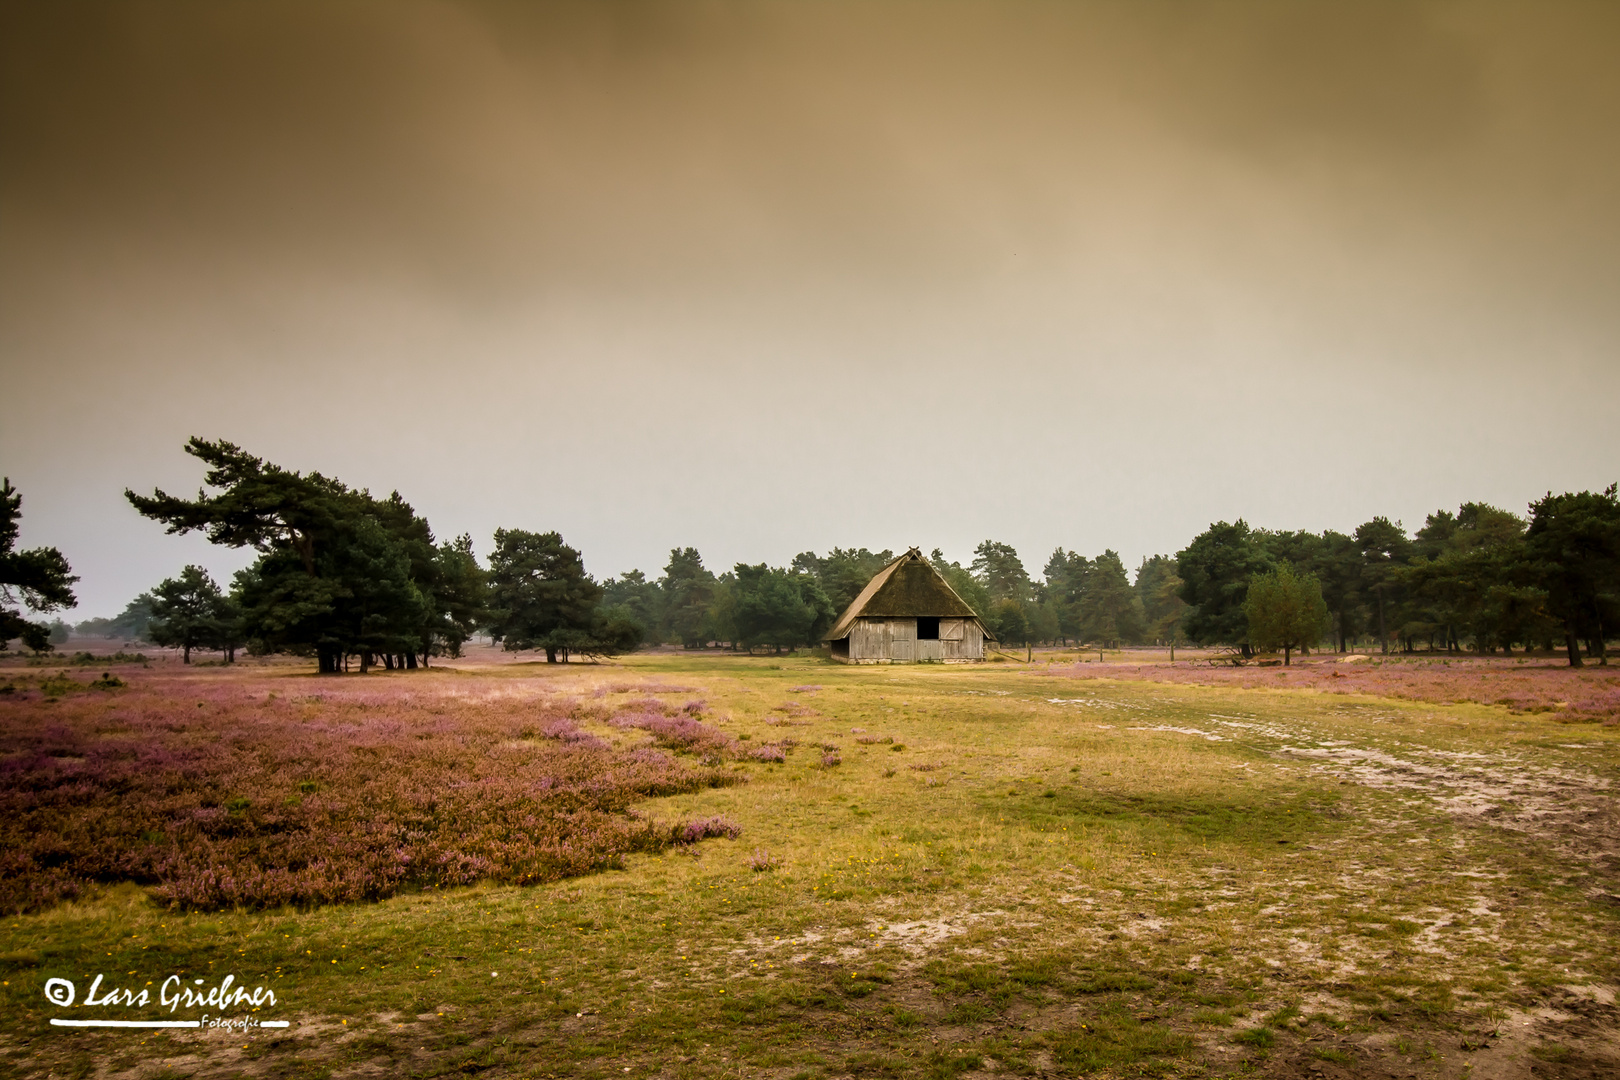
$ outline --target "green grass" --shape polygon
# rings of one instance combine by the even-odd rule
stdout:
[[[255,1060],[278,1075],[319,1075],[374,1061],[401,1075],[464,1075],[498,1068],[520,1074],[621,1076],[667,1062],[676,1076],[772,1067],[785,1076],[954,1076],[995,1061],[1135,1075],[1220,1066],[1198,1043],[1233,1039],[1248,1052],[1275,1050],[1315,1023],[1296,1004],[1312,991],[1334,996],[1357,1024],[1421,1034],[1503,1007],[1569,969],[1613,981],[1615,913],[1586,901],[1584,871],[1520,834],[1457,826],[1444,808],[1413,793],[1352,782],[1325,757],[1283,754],[1280,747],[1348,745],[1394,754],[1516,753],[1539,721],[1482,705],[1440,706],[1304,692],[1036,678],[1018,666],[847,668],[796,658],[632,657],[610,667],[527,665],[367,676],[367,691],[497,686],[532,679],[582,698],[609,683],[680,682],[711,702],[716,724],[750,744],[797,739],[784,764],[737,763],[748,783],[646,802],[637,811],[664,819],[726,813],[744,826],[740,839],[704,841],[695,854],[632,855],[621,869],[532,888],[484,887],[403,895],[382,903],[301,911],[185,913],[161,910],[129,884],[0,926],[0,1059],[26,1074],[135,1051],[155,1069],[184,1055]],[[134,983],[171,973],[270,984],[293,1027],[281,1035],[48,1033],[42,980],[99,973]],[[1549,764],[1617,775],[1616,733],[1592,728],[1580,736],[1600,750],[1535,749]],[[752,873],[747,860],[762,847],[778,862],[773,873]],[[838,768],[819,768],[823,743],[840,747]],[[776,709],[790,699],[813,711],[800,717]],[[634,737],[604,724],[591,728],[606,739]],[[1213,731],[1222,741],[1166,730],[1157,727]],[[1100,700],[1104,705],[1051,704],[1048,698]]]
[[[1184,1055],[1193,1047],[1192,1039],[1161,1024],[1143,1023],[1122,1009],[1115,1008],[1095,1017],[1088,1023],[1051,1033],[1042,1040],[1060,1067],[1084,1074],[1101,1070],[1114,1070],[1130,1067],[1136,1075],[1149,1075],[1169,1068],[1171,1059]]]

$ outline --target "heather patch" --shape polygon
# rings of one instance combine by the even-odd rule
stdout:
[[[741,827],[728,816],[718,815],[689,822],[677,829],[674,835],[678,843],[691,844],[709,838],[721,838],[734,839],[741,835]]]
[[[88,883],[136,882],[151,887],[154,897],[182,908],[254,907],[375,900],[405,889],[469,884],[481,880],[527,885],[617,866],[628,852],[659,850],[685,833],[626,813],[638,800],[738,782],[739,777],[662,754],[618,749],[540,704],[524,709],[486,709],[429,692],[406,695],[353,692],[344,687],[281,697],[236,682],[211,686],[148,677],[109,701],[73,697],[46,709],[8,700],[0,750],[0,911],[28,911],[80,894]],[[727,742],[717,731],[683,718],[652,731],[668,747],[704,751]]]
[[[638,728],[648,731],[660,745],[680,750],[684,750],[715,759],[738,756],[741,750],[730,736],[716,728],[702,722],[683,712],[673,716],[647,712],[628,712],[616,715],[612,721],[617,726]]]
[[[612,683],[598,689],[599,693],[617,694],[634,693],[647,695],[654,694],[678,694],[695,692],[698,688],[693,686],[652,681],[643,683]]]
[[[1447,704],[1469,703],[1506,706],[1514,714],[1543,714],[1556,722],[1620,724],[1620,673],[1595,665],[1579,669],[1542,658],[1527,659],[1452,657],[1333,657],[1313,657],[1286,668],[1219,665],[1187,660],[1177,664],[1051,664],[1034,672],[1044,676],[1130,680],[1251,689],[1306,689]],[[1053,701],[1073,707],[1118,710],[1122,703],[1094,697]]]

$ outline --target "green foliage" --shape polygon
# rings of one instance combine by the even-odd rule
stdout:
[[[147,641],[147,633],[150,620],[153,598],[149,592],[145,592],[130,601],[122,612],[110,620],[106,620],[104,636],[111,638]],[[81,633],[85,632],[81,624]]]
[[[1545,497],[1531,505],[1532,518],[1526,538],[1529,555],[1535,561],[1537,574],[1547,591],[1550,613],[1563,624],[1570,666],[1581,666],[1578,642],[1585,638],[1606,664],[1603,638],[1620,625],[1620,502],[1615,484],[1600,493],[1586,492]]]
[[[1377,630],[1381,647],[1388,652],[1392,610],[1404,596],[1399,569],[1411,556],[1411,542],[1400,524],[1379,516],[1355,529],[1354,539],[1362,557],[1361,576],[1374,601]]]
[[[969,570],[956,562],[947,560],[940,549],[935,548],[927,559],[963,601],[969,605],[980,618],[988,622],[992,604],[991,598],[986,588]]]
[[[1003,543],[987,540],[975,547],[975,558],[970,567],[972,574],[984,588],[993,603],[1009,599],[1024,604],[1032,598],[1032,586],[1026,570],[1013,547]]]
[[[826,595],[836,615],[842,613],[871,579],[896,556],[889,550],[874,553],[865,548],[853,549],[835,548],[823,559],[812,552],[804,552],[794,558],[791,569],[814,577]]]
[[[696,647],[719,637],[714,631],[712,613],[717,583],[715,575],[704,567],[701,556],[695,548],[688,547],[683,549],[672,549],[663,576],[658,582],[663,606],[662,636],[679,641],[688,648]]]
[[[1112,550],[1107,550],[1091,563],[1082,592],[1079,610],[1081,639],[1112,646],[1141,640],[1143,634],[1143,620],[1139,602],[1131,587],[1119,555]]]
[[[242,643],[241,608],[225,595],[203,567],[188,564],[178,578],[165,579],[152,591],[151,616],[148,633],[154,644],[182,649],[184,662],[189,664],[191,651],[196,648],[213,648],[230,654]]]
[[[1309,569],[1316,574],[1321,584],[1324,601],[1328,606],[1339,650],[1344,652],[1349,641],[1361,628],[1363,606],[1360,551],[1353,537],[1329,530],[1322,533],[1322,543],[1315,553]]]
[[[636,625],[643,639],[654,641],[663,640],[658,632],[662,621],[662,594],[658,582],[647,580],[645,574],[638,569],[623,573],[617,578],[611,578],[603,582],[602,606],[612,617]]]
[[[460,656],[462,646],[489,617],[489,591],[487,575],[475,556],[470,535],[463,534],[454,540],[439,545],[435,554],[435,565],[428,599],[434,617],[429,631],[448,656]]]
[[[1416,557],[1394,576],[1404,590],[1405,604],[1402,626],[1405,634],[1438,633],[1449,647],[1466,635],[1481,649],[1511,648],[1512,642],[1551,638],[1557,625],[1547,608],[1547,596],[1532,565],[1525,540],[1526,521],[1514,515],[1486,504],[1467,503],[1454,515],[1444,511],[1430,515],[1411,546]]]
[[[258,562],[235,577],[234,595],[241,606],[243,629],[255,651],[315,652],[322,672],[339,671],[344,656],[359,653],[364,667],[374,653],[414,664],[418,656],[460,646],[481,603],[468,539],[436,548],[429,525],[395,492],[382,500],[316,473],[305,475],[264,462],[229,442],[190,439],[185,450],[208,466],[203,482],[218,492],[187,500],[156,491],[150,496],[124,493],[139,513],[165,524],[169,533],[203,532],[212,542],[260,551]]]
[[[1009,597],[998,600],[993,603],[989,622],[996,640],[1005,645],[1023,645],[1031,640],[1030,626],[1024,610],[1024,605],[1017,600]]]
[[[1233,523],[1215,522],[1176,556],[1177,573],[1183,582],[1178,596],[1192,608],[1183,617],[1182,628],[1190,640],[1202,644],[1236,644],[1249,651],[1247,618],[1242,608],[1251,579],[1273,568],[1274,560],[1265,550],[1258,537],[1241,519]]]
[[[732,640],[747,649],[766,644],[777,650],[815,643],[830,624],[835,615],[831,602],[814,577],[806,573],[760,565],[737,564],[732,574],[729,620],[733,629]]]
[[[1062,635],[1061,619],[1056,605],[1049,601],[1029,605],[1027,613],[1030,639],[1039,642],[1054,642]]]
[[[1098,1071],[1130,1069],[1135,1076],[1170,1070],[1171,1062],[1163,1060],[1184,1054],[1192,1048],[1193,1040],[1163,1025],[1142,1023],[1122,1007],[1113,1007],[1089,1021],[1046,1036],[1043,1040],[1057,1065],[1066,1072],[1085,1076]]]
[[[1177,573],[1174,557],[1155,555],[1143,560],[1137,572],[1134,588],[1142,613],[1144,625],[1144,636],[1150,640],[1163,642],[1179,639],[1182,621],[1189,605],[1178,595],[1183,583]]]
[[[1328,611],[1322,596],[1319,582],[1313,574],[1298,574],[1289,562],[1280,562],[1275,570],[1257,576],[1251,581],[1243,607],[1251,645],[1260,650],[1283,650],[1286,666],[1293,650],[1311,645],[1318,641],[1328,621]]]
[[[569,651],[590,651],[597,607],[604,590],[585,573],[579,552],[563,543],[560,534],[496,529],[489,573],[492,610],[489,626],[492,636],[509,650],[544,649],[548,662],[556,662],[560,652],[565,658]]]
[[[1082,632],[1082,617],[1081,606],[1087,579],[1091,569],[1089,561],[1083,556],[1060,547],[1055,549],[1043,570],[1043,583],[1039,591],[1044,603],[1050,605],[1057,615],[1059,637],[1080,639]]]
[[[31,611],[42,613],[74,606],[77,602],[71,586],[78,580],[64,556],[54,547],[16,551],[15,546],[20,534],[21,496],[6,477],[0,484],[0,651],[4,650],[11,639],[20,637],[25,645],[36,653],[47,651],[53,647],[50,627],[24,619],[16,608],[19,603]]]

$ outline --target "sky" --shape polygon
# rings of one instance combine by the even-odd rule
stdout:
[[[466,532],[485,555],[495,527],[560,531],[599,578],[638,567],[656,577],[672,547],[697,546],[712,569],[843,547],[940,549],[965,563],[982,539],[1012,543],[1037,574],[1052,549],[1172,554],[1213,521],[1344,532],[1378,514],[1418,527],[1427,513],[1477,499],[1518,511],[1547,491],[1601,489],[1620,475],[1620,6],[1604,3],[817,2],[505,4],[386,2],[209,3],[0,4],[0,468],[23,493],[22,546],[57,545],[80,574],[78,618],[107,614],[191,561],[225,578],[251,555],[164,533],[127,506],[123,489],[195,492],[203,471],[181,448],[189,435],[228,439],[278,464],[405,496],[444,538]]]

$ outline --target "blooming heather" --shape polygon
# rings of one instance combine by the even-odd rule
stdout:
[[[735,783],[743,778],[648,746],[617,749],[577,725],[586,708],[515,680],[484,690],[421,680],[356,685],[277,676],[220,678],[130,670],[128,688],[92,691],[81,683],[53,702],[31,691],[0,697],[0,911],[35,910],[79,894],[88,883],[131,881],[148,885],[157,899],[186,909],[347,902],[383,898],[402,889],[466,884],[480,880],[526,885],[614,866],[624,855],[721,834],[712,821],[664,826],[634,814],[631,805],[643,799]],[[683,717],[653,734],[676,749],[706,748],[721,733]]]
[[[1327,692],[1379,696],[1438,703],[1473,703],[1505,706],[1514,712],[1547,714],[1548,719],[1560,722],[1620,724],[1620,671],[1596,666],[1575,670],[1557,661],[1466,657],[1381,658],[1376,655],[1360,662],[1340,663],[1331,658],[1316,663],[1316,657],[1288,668],[1212,666],[1194,661],[1170,666],[1159,664],[1107,664],[1051,665],[1037,674],[1064,677],[1126,679],[1247,688],[1313,689]]]

